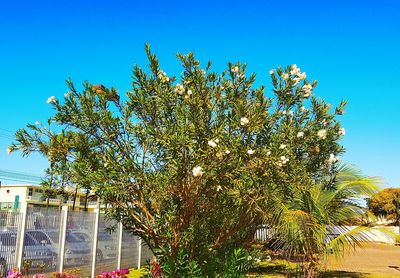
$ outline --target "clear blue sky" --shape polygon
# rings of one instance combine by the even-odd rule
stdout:
[[[400,2],[395,0],[366,1],[204,1],[134,1],[0,1],[0,85],[1,99],[0,122],[0,158],[0,169],[16,170],[40,175],[47,164],[45,160],[37,156],[26,159],[17,154],[7,156],[6,148],[11,142],[8,133],[35,121],[44,121],[52,112],[46,101],[51,95],[61,98],[66,91],[65,79],[71,76],[77,85],[87,79],[91,82],[117,86],[122,93],[130,88],[131,69],[135,63],[146,65],[143,44],[148,41],[159,56],[165,70],[169,73],[180,73],[175,57],[175,53],[193,51],[202,61],[213,60],[216,69],[222,69],[228,61],[242,61],[248,63],[250,71],[258,72],[258,81],[270,85],[267,71],[280,65],[297,64],[312,78],[320,81],[315,93],[335,105],[343,98],[348,100],[347,114],[342,118],[347,134],[343,142],[347,150],[344,160],[359,166],[367,175],[378,175],[385,178],[386,186],[400,186],[400,116],[398,106],[400,102]]]

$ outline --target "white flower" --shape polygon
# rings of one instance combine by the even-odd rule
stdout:
[[[237,66],[235,66],[231,68],[231,72],[233,73],[237,73],[239,71],[239,67]]]
[[[303,93],[304,91],[303,97],[307,98],[311,96],[312,89],[312,85],[310,84],[306,84],[302,86]]]
[[[287,163],[289,160],[290,159],[284,156],[281,156],[280,158],[281,162],[279,162],[283,164],[283,165]]]
[[[230,154],[230,150],[226,150],[225,153],[226,154]]]
[[[47,100],[47,104],[55,103],[56,101],[55,97],[53,96],[49,97]]]
[[[217,193],[218,192],[222,190],[222,187],[219,185],[218,184],[216,191],[217,189]]]
[[[300,82],[300,78],[296,77],[297,78],[293,78],[294,84],[292,85],[297,86]]]
[[[170,79],[169,78],[164,71],[160,70],[158,73],[157,77],[158,75],[158,77],[161,81],[162,82],[164,83],[169,82]]]
[[[283,144],[282,143],[279,147],[279,149],[283,149],[286,148],[287,145]]]
[[[192,90],[189,89],[187,92],[187,96],[188,94],[189,96],[192,95],[193,91],[192,93]]]
[[[307,76],[305,72],[298,74],[298,78],[301,80],[302,80],[306,79],[306,75]]]
[[[175,87],[174,92],[179,93],[177,94],[182,95],[184,93],[184,89],[183,85],[182,85],[178,83]]]
[[[290,72],[291,75],[296,75],[297,76],[301,73],[300,68],[297,68],[297,66],[295,67],[292,66],[292,68]]]
[[[219,139],[218,138],[214,140],[216,141],[214,142],[219,143]]]
[[[9,156],[12,152],[12,148],[11,147],[7,147],[7,153]]]
[[[200,177],[205,173],[202,171],[202,167],[198,166],[197,166],[192,169],[192,173],[194,177]]]
[[[318,131],[317,134],[320,139],[326,139],[327,133],[328,132],[324,129],[322,129]]]
[[[208,145],[214,148],[218,145],[212,140],[209,140],[208,143]]]
[[[247,154],[252,155],[256,152],[255,151],[251,149],[249,149],[248,151],[247,149]]]
[[[266,155],[267,153],[267,156],[271,155],[271,151],[267,151]]]
[[[240,124],[243,126],[247,125],[249,122],[248,118],[244,117],[243,116],[240,120]]]
[[[290,74],[286,73],[282,76],[284,80],[288,80],[289,79],[289,75]]]
[[[328,160],[328,164],[332,164],[338,161],[339,159],[332,153],[331,153]]]
[[[273,75],[275,73],[275,69],[271,69],[269,72],[270,75]]]
[[[340,136],[344,136],[346,133],[345,128],[340,128],[338,132],[338,133]]]
[[[252,260],[252,257],[250,256],[248,256],[247,260],[250,261]]]
[[[297,138],[303,138],[304,136],[304,132],[301,131],[297,133]]]

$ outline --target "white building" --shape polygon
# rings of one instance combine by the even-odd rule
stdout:
[[[43,191],[38,185],[24,184],[19,185],[0,185],[0,210],[18,210],[20,204],[26,202],[28,206],[33,207],[41,207],[46,206],[47,200],[43,196]],[[58,206],[67,205],[71,207],[73,206],[73,197],[71,197],[66,201],[56,198],[48,200],[48,206]],[[86,194],[78,190],[77,196],[75,202],[75,209],[79,210],[83,210],[85,206],[86,198]],[[91,210],[96,207],[96,202],[88,201],[87,208]],[[71,191],[71,195],[73,195],[73,191]]]

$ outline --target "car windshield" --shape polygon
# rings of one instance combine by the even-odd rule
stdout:
[[[32,237],[27,234],[25,234],[25,238],[24,245],[27,246],[31,246],[38,245],[38,244]]]
[[[58,242],[59,238],[59,232],[49,231],[51,232],[47,232],[47,235],[51,238],[53,242]]]
[[[15,233],[4,233],[6,234],[1,234],[0,237],[1,244],[4,246],[16,246],[17,238],[17,234]],[[25,234],[25,238],[24,245],[27,246],[33,246],[39,244],[27,234]]]
[[[66,237],[66,241],[72,243],[78,242],[82,242],[83,241],[78,238],[74,236],[70,233],[67,233]]]
[[[44,241],[49,242],[49,239],[45,233],[38,231],[29,231],[28,234],[33,237],[33,238],[39,242],[40,242]]]
[[[0,234],[0,241],[3,246],[16,246],[16,244],[17,234],[11,233]]]

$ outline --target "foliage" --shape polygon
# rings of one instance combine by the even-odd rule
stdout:
[[[334,187],[328,187],[323,183],[317,184],[307,190],[292,188],[291,197],[286,199],[277,199],[272,210],[273,214],[271,225],[277,234],[279,239],[276,244],[285,251],[287,257],[291,258],[296,257],[305,261],[305,269],[306,277],[314,277],[321,256],[332,252],[337,255],[343,254],[343,249],[350,249],[354,244],[360,245],[359,241],[369,240],[365,233],[369,228],[362,226],[349,231],[339,227],[347,224],[355,218],[364,216],[364,209],[360,204],[360,198],[364,196],[370,196],[376,192],[381,179],[364,177],[351,166],[343,166],[338,169],[338,173],[333,178]]]
[[[388,221],[393,221],[398,224],[400,224],[400,188],[386,188],[381,191],[370,198],[368,202],[369,209],[376,215],[385,217]]]
[[[9,148],[10,152],[20,150],[25,155],[38,151],[47,156],[54,169],[67,169],[56,171],[66,182],[93,189],[106,205],[108,215],[123,222],[125,228],[142,238],[159,258],[159,262],[170,277],[190,275],[214,276],[235,258],[234,251],[249,244],[258,225],[276,218],[275,212],[270,210],[279,199],[297,200],[300,193],[308,197],[310,188],[326,189],[334,187],[337,168],[337,158],[344,150],[338,142],[345,131],[335,117],[344,113],[344,101],[334,110],[324,101],[312,96],[316,83],[307,81],[306,74],[295,65],[270,71],[273,86],[272,94],[266,93],[264,86],[255,86],[255,74],[246,75],[246,64],[228,63],[228,69],[219,74],[211,70],[211,62],[202,68],[192,53],[177,56],[184,68],[180,78],[169,76],[161,69],[158,59],[146,45],[149,67],[147,71],[136,65],[133,72],[132,90],[124,97],[120,96],[117,89],[85,83],[80,93],[69,79],[69,90],[63,101],[50,96],[48,102],[56,112],[45,125],[29,125],[17,132],[15,143]]]

